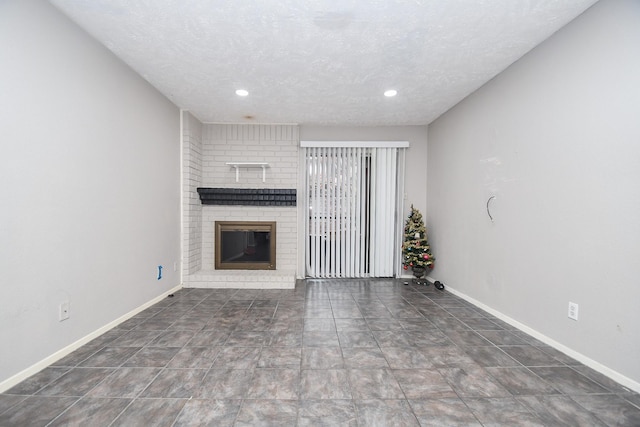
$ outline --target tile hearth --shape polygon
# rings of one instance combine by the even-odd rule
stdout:
[[[258,425],[289,426],[453,426],[457,425],[552,426],[640,426],[640,396],[445,291],[437,291],[431,286],[404,285],[402,280],[301,280],[291,290],[184,289],[150,308],[0,395],[0,425],[56,426],[65,425],[120,426],[143,425],[174,426],[253,426]]]

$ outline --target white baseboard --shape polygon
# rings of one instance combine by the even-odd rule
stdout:
[[[177,286],[129,312],[78,340],[54,353],[42,360],[5,380],[0,383],[0,393],[4,392],[55,362],[61,359],[82,346],[125,321],[162,300],[171,294],[183,288],[182,284]]]
[[[627,388],[636,392],[640,392],[640,383],[639,383],[576,351],[531,328],[478,301],[471,297],[448,286],[447,285],[446,290],[496,317],[501,320],[565,354],[613,380]],[[432,283],[436,281],[429,276],[425,278]]]

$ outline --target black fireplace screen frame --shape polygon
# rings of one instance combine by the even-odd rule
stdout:
[[[215,270],[276,270],[276,222],[260,221],[215,221]],[[270,259],[267,261],[245,261],[228,261],[222,259],[223,236],[225,232],[239,232],[243,232],[247,231],[266,232],[269,246]]]

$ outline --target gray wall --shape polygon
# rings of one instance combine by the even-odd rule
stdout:
[[[22,371],[180,284],[180,157],[179,110],[131,70],[46,2],[38,0],[0,1],[0,183],[0,268],[2,283],[0,306],[0,385]],[[69,300],[72,316],[62,323],[58,319],[59,303]],[[157,265],[164,265],[164,279],[157,280]]]
[[[429,126],[428,169],[428,217],[432,247],[438,260],[432,275],[457,291],[517,321],[559,345],[569,353],[638,390],[640,383],[640,287],[638,281],[640,250],[640,36],[640,2],[633,0],[603,0]],[[568,301],[579,303],[579,321],[567,318]],[[496,196],[491,208],[495,221],[489,221],[485,203],[492,194]]]

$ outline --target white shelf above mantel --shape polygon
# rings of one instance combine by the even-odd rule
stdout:
[[[228,162],[225,164],[234,168],[236,175],[236,182],[240,181],[239,180],[239,170],[241,167],[248,168],[262,168],[262,182],[265,182],[266,178],[266,168],[269,167],[269,163],[263,162]]]

